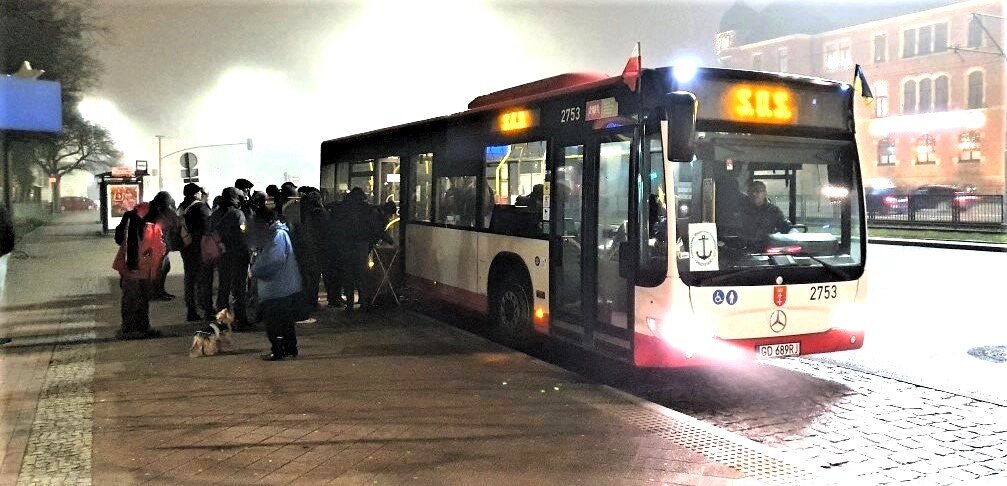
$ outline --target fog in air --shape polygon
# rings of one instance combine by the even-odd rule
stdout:
[[[570,2],[382,1],[360,2],[293,1],[99,1],[94,2],[97,17],[110,29],[95,49],[105,69],[100,84],[79,107],[86,117],[109,128],[123,156],[123,165],[146,159],[156,168],[157,135],[163,135],[163,154],[192,146],[255,141],[251,152],[238,145],[199,150],[201,182],[214,192],[240,175],[256,181],[280,182],[284,178],[296,178],[303,184],[317,185],[320,141],[407,122],[463,111],[472,97],[565,72],[586,71],[618,75],[637,41],[641,42],[644,68],[684,62],[715,66],[713,39],[723,26],[767,37],[775,29],[822,28],[950,2],[889,2],[853,4],[846,2],[632,2]],[[176,156],[164,159],[165,188],[177,192],[181,187]],[[76,183],[87,186],[91,176],[83,174]]]

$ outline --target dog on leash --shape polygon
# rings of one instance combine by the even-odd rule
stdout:
[[[190,351],[190,357],[211,356],[223,351],[233,344],[232,335],[232,325],[234,321],[234,315],[229,309],[225,308],[216,314],[216,321],[208,325],[195,333]]]

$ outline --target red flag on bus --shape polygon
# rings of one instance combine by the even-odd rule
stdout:
[[[633,93],[638,89],[639,81],[642,65],[642,60],[640,52],[640,42],[637,42],[631,55],[627,61],[621,76],[623,81],[629,88]]]

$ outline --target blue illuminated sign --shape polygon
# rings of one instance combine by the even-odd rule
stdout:
[[[33,80],[9,76],[0,76],[0,129],[36,132],[51,132],[58,133],[62,131],[61,87],[58,82]]]

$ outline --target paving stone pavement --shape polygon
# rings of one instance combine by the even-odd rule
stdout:
[[[847,477],[856,477],[865,484],[953,484],[965,481],[972,483],[1007,484],[1007,407],[804,358],[779,360],[737,369],[690,371],[657,374],[648,384],[631,386],[631,392],[786,453],[798,463],[840,472]]]
[[[104,240],[96,234],[95,213],[69,214],[60,224],[41,227],[20,241],[17,256],[9,262],[7,285],[4,302],[0,302],[0,333],[14,340],[0,351],[0,429],[3,459],[0,465],[0,484],[91,484],[92,419],[96,294],[108,292],[96,279],[87,277],[88,273],[104,274],[103,266],[94,256],[108,251],[94,244]]]
[[[316,323],[300,326],[301,358],[270,364],[256,359],[267,343],[259,332],[236,335],[237,346],[216,357],[193,359],[186,354],[195,325],[182,322],[181,301],[152,303],[153,325],[165,332],[163,339],[121,342],[111,338],[119,325],[117,279],[108,267],[115,250],[107,238],[92,234],[87,221],[69,220],[44,228],[22,246],[28,258],[13,265],[18,285],[3,306],[3,331],[15,340],[0,351],[3,449],[1,484],[282,484],[474,484],[648,484],[753,484],[751,460],[785,477],[813,477],[742,438],[715,430],[685,417],[659,416],[634,406],[633,402],[565,371],[459,331],[400,312],[352,317],[325,310]],[[741,461],[703,445],[712,440],[727,443]],[[628,420],[611,411],[631,410],[644,419]],[[169,281],[169,289],[180,293],[177,271]],[[681,429],[694,444],[675,436]]]

